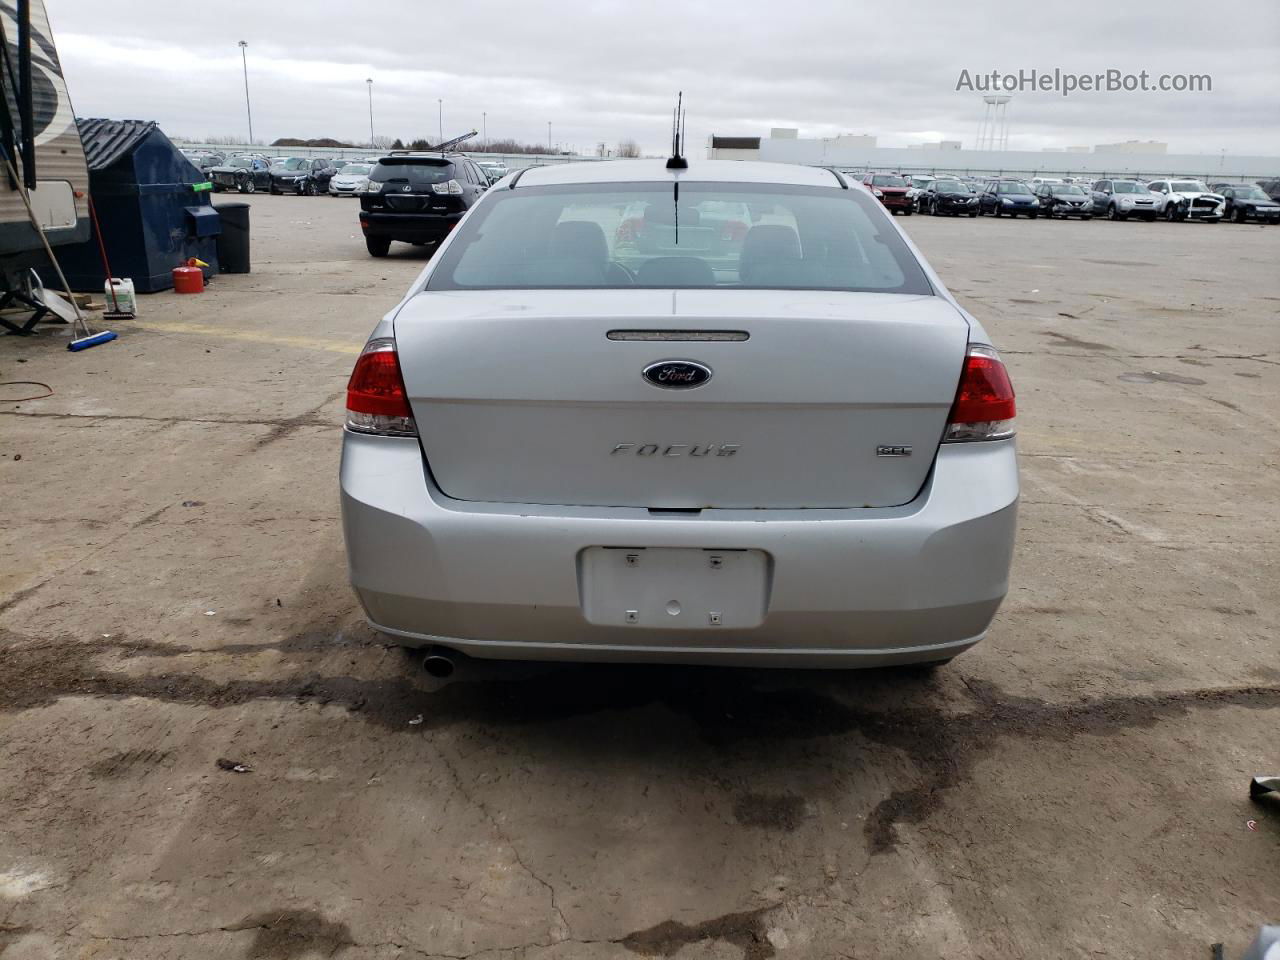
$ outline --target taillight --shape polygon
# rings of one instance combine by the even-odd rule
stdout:
[[[457,195],[462,195],[463,191],[461,184],[456,179],[452,179],[442,183],[432,183],[432,189],[436,194]]]
[[[399,366],[394,340],[390,338],[377,338],[367,343],[357,361],[348,384],[346,428],[355,432],[392,436],[417,436],[417,430]]]
[[[1005,439],[1014,435],[1016,424],[1015,394],[1006,369],[995,350],[988,346],[971,345],[968,350],[956,397],[949,419],[944,441],[968,441]]]

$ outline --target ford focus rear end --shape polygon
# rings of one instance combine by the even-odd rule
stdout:
[[[675,172],[652,160],[536,169],[485,195],[442,247],[399,307],[377,326],[351,378],[341,474],[342,508],[351,580],[373,626],[412,645],[440,645],[478,656],[860,666],[946,660],[981,640],[1007,590],[1017,499],[1013,387],[981,328],[957,306],[874,197],[826,171],[780,165],[703,162]],[[717,212],[741,208],[751,223],[728,242]],[[645,244],[629,243],[619,225],[639,217],[650,226]]]

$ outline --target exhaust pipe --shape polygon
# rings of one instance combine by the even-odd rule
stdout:
[[[423,668],[428,675],[437,679],[447,679],[453,675],[456,665],[456,655],[451,651],[442,647],[434,647],[428,650],[423,662]]]

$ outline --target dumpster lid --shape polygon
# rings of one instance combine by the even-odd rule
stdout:
[[[77,123],[84,149],[88,170],[93,171],[105,169],[127,155],[159,125],[153,121],[94,119],[78,119]]]

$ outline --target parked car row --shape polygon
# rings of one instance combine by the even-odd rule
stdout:
[[[1258,184],[1221,182],[1206,186],[1200,179],[1174,178],[1146,181],[1134,178],[1106,178],[1089,183],[1077,178],[1036,177],[1028,181],[1015,178],[938,177],[868,172],[861,181],[891,212],[907,215],[914,212],[943,216],[978,215],[1089,219],[1099,215],[1118,222],[1129,219],[1181,221],[1194,219],[1214,224],[1226,218],[1240,223],[1251,222],[1280,224],[1280,203]]]
[[[192,150],[185,154],[209,176],[215,192],[234,190],[245,194],[267,189],[272,194],[357,196],[367,188],[371,171],[381,161],[376,157],[357,160],[295,157],[268,157],[258,154],[242,154],[226,157],[220,154]],[[501,161],[473,161],[485,186],[492,184],[507,174],[507,166]]]

